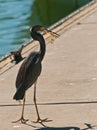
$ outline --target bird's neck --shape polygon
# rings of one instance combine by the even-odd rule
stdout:
[[[46,49],[45,41],[42,35],[39,35],[38,39],[37,40],[39,41],[40,47],[40,52],[39,50],[40,56],[40,60],[42,61],[44,57]]]

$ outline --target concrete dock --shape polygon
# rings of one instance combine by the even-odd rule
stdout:
[[[97,2],[95,2],[88,6],[83,9],[70,18],[56,26],[53,30],[54,31],[60,34],[60,37],[56,39],[54,44],[50,44],[49,35],[44,35],[46,40],[47,48],[45,57],[43,61],[43,69],[40,77],[37,84],[37,101],[40,114],[41,118],[47,118],[52,121],[44,123],[45,127],[39,123],[37,124],[30,122],[36,120],[36,115],[35,108],[33,102],[33,86],[27,91],[25,111],[25,118],[29,119],[28,124],[14,123],[11,122],[20,118],[21,112],[21,105],[17,102],[13,100],[13,96],[16,90],[15,87],[15,81],[17,73],[22,62],[16,65],[10,62],[9,56],[0,62],[0,130],[59,130],[88,130],[92,129],[97,130]],[[27,57],[31,51],[39,49],[38,42],[34,42],[24,47],[23,53],[23,57]]]

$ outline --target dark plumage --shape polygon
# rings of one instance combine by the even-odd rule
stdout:
[[[28,57],[22,64],[19,70],[16,81],[16,86],[17,90],[15,96],[14,94],[14,99],[18,100],[23,99],[24,95],[25,95],[25,91],[34,84],[37,79],[39,76],[41,72],[42,66],[41,64],[40,53],[36,52],[32,52]]]
[[[36,32],[42,27],[38,25],[34,27],[31,30],[31,35],[34,40],[38,40],[40,44],[40,51],[38,52],[34,52],[30,53],[30,54],[25,60],[22,64],[18,73],[16,81],[16,85],[17,91],[15,95],[14,94],[14,99],[18,100],[23,99],[26,90],[33,85],[39,76],[40,75],[42,66],[41,63],[45,54],[46,49],[45,48],[45,42],[42,35]]]
[[[17,89],[15,94],[13,98],[13,99],[18,100],[24,99],[23,100],[23,105],[22,114],[20,119],[14,122],[21,121],[23,123],[24,123],[29,120],[25,120],[23,116],[24,112],[25,98],[25,94],[26,90],[34,84],[34,102],[38,118],[36,122],[40,122],[47,121],[47,119],[45,119],[41,120],[39,114],[36,102],[36,82],[41,72],[42,68],[42,64],[41,64],[45,54],[46,50],[45,42],[43,36],[39,33],[40,31],[43,32],[47,33],[47,32],[51,33],[52,36],[53,34],[53,32],[49,31],[43,27],[39,25],[37,25],[35,26],[30,29],[31,35],[33,39],[39,41],[40,47],[40,48],[39,52],[34,52],[30,53],[30,55],[25,59],[20,68],[16,79],[16,89]],[[55,33],[54,34],[55,36]]]

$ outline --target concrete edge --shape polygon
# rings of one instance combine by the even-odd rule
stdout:
[[[93,0],[93,1],[89,3],[83,7],[82,7],[76,11],[64,18],[59,21],[47,29],[53,30],[53,31],[58,33],[61,34],[65,31],[71,27],[81,18],[86,15],[87,15],[93,10],[97,7],[97,1],[95,0]],[[4,55],[6,56],[4,57],[0,60],[0,73],[1,71],[0,76],[3,72],[2,70],[3,68],[5,72],[5,70],[4,67],[10,63],[12,64],[11,67],[12,65],[13,67],[13,63],[11,63],[11,59],[9,58],[13,55],[9,54],[8,55]],[[34,41],[32,40],[24,44],[24,47],[22,53],[23,54],[29,51],[29,49],[35,48],[37,45],[38,44],[34,45],[36,44],[30,44]],[[45,34],[44,35],[44,36],[46,40],[47,41],[49,37],[49,35]]]

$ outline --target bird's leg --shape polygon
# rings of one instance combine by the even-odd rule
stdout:
[[[21,123],[25,123],[29,120],[28,119],[24,119],[24,112],[25,100],[25,95],[23,99],[23,100],[22,113],[21,118],[19,120],[15,121],[12,122],[15,123],[16,123],[20,121]]]
[[[36,110],[37,116],[37,120],[32,122],[35,123],[39,123],[51,121],[52,120],[48,120],[48,118],[42,119],[41,119],[39,114],[37,105],[36,100],[36,88],[37,80],[34,85],[34,102]]]

